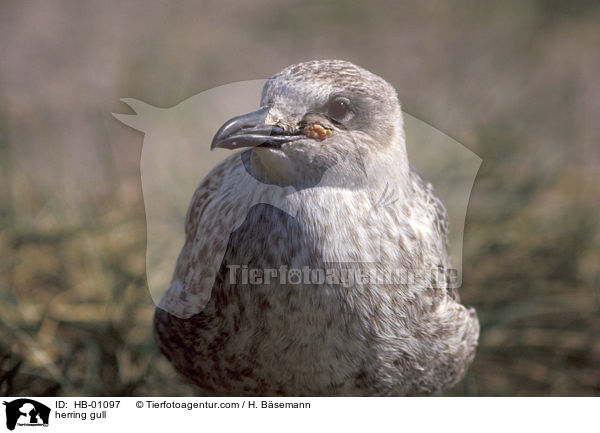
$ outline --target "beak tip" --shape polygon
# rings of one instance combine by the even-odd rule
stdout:
[[[211,151],[216,148],[233,149],[244,147],[253,146],[253,143],[248,143],[246,144],[244,139],[235,140],[233,137],[236,133],[240,133],[246,128],[252,128],[263,124],[268,112],[268,107],[261,107],[259,110],[246,114],[235,117],[226,122],[217,132],[213,138],[210,148]]]
[[[217,148],[226,148],[224,145],[223,140],[226,138],[219,134],[216,134],[213,138],[211,142],[210,149],[212,151]]]

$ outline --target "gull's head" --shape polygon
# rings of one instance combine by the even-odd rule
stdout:
[[[365,181],[367,165],[384,174],[388,170],[396,176],[408,171],[401,109],[395,89],[380,77],[351,63],[337,60],[308,61],[290,66],[269,79],[264,86],[259,110],[233,118],[224,124],[214,137],[211,148],[218,147],[232,149],[252,147],[251,168],[260,180],[281,185],[312,186],[318,184],[325,172],[335,167],[336,179],[341,185],[360,184]],[[386,163],[386,168],[377,166]]]

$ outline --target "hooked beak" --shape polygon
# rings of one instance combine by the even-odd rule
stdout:
[[[211,144],[211,150],[215,148],[235,149],[245,147],[266,147],[279,148],[281,144],[302,138],[300,133],[288,133],[282,127],[275,125],[267,125],[265,122],[269,109],[268,107],[263,107],[258,110],[250,113],[235,117],[226,122],[217,132],[214,137]]]

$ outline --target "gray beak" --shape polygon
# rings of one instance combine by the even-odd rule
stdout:
[[[250,113],[235,117],[226,122],[217,132],[214,137],[211,144],[211,150],[215,148],[235,149],[246,147],[268,147],[279,148],[281,144],[303,138],[299,132],[290,133],[286,131],[281,127],[276,125],[266,125],[265,122],[269,109],[268,107],[263,107],[258,110]]]

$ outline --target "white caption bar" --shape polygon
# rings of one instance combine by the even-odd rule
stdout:
[[[543,431],[547,432],[584,431],[597,427],[597,412],[600,402],[598,398],[203,398],[167,398],[145,397],[109,398],[71,397],[67,398],[27,397],[4,397],[0,418],[4,431],[45,433],[56,432],[106,432],[108,428],[121,430],[127,428],[166,432],[192,428],[196,431],[215,428],[219,431],[296,431],[305,433],[309,429],[320,431],[383,431],[390,428],[394,431],[494,432],[523,431]]]

